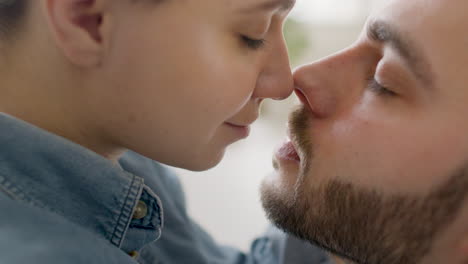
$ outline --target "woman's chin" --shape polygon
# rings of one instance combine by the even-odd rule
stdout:
[[[205,171],[210,169],[216,166],[220,163],[223,158],[225,153],[225,149],[222,150],[216,153],[199,154],[179,166],[176,167],[178,167],[192,171]]]

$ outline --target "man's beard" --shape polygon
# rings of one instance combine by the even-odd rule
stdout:
[[[468,194],[468,177],[466,168],[456,171],[447,182],[433,190],[426,197],[413,197],[409,195],[385,195],[375,190],[360,187],[352,183],[348,183],[333,179],[315,189],[307,189],[304,183],[306,177],[313,177],[310,173],[310,169],[313,164],[313,147],[306,134],[309,115],[306,109],[302,108],[292,113],[290,127],[293,135],[305,153],[301,159],[302,166],[299,177],[293,190],[279,190],[266,182],[262,185],[262,202],[269,218],[279,227],[285,231],[321,247],[335,254],[359,264],[415,264],[421,261],[430,251],[436,236],[455,219]]]

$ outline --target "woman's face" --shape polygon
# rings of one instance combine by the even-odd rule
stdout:
[[[282,25],[292,5],[293,1],[251,0],[167,0],[155,5],[145,2],[120,4],[114,10],[116,15],[111,24],[114,29],[107,56],[100,74],[103,88],[98,98],[106,98],[97,114],[103,116],[95,120],[107,120],[100,124],[117,144],[169,165],[198,170],[210,168],[220,161],[228,145],[249,135],[249,126],[258,118],[260,102],[266,98],[280,99],[289,96],[293,87],[287,52],[282,32]]]

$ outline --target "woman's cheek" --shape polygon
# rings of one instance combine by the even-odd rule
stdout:
[[[241,111],[251,98],[253,93],[254,93],[256,81],[248,75],[240,75],[232,81],[226,88],[224,95],[224,100],[234,114],[237,112]]]

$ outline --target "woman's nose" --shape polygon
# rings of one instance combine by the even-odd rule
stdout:
[[[286,44],[282,38],[275,47],[271,47],[266,57],[264,70],[260,73],[253,96],[255,98],[265,99],[268,98],[278,100],[283,100],[290,96],[294,87],[292,74]]]

